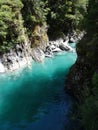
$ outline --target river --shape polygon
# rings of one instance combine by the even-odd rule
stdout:
[[[69,118],[68,114],[72,108],[73,102],[72,98],[67,94],[66,94],[64,90],[64,86],[65,78],[71,66],[75,63],[77,56],[75,52],[74,53],[70,52],[64,52],[63,54],[57,55],[53,58],[52,59],[46,58],[44,62],[42,63],[37,63],[33,61],[32,66],[28,68],[28,67],[23,68],[12,73],[9,73],[0,75],[0,130],[64,130],[66,125],[68,124]]]

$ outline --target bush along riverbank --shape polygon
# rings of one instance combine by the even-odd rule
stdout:
[[[76,63],[73,65],[67,78],[66,81],[68,83],[65,87],[65,90],[74,96],[77,100],[79,102],[78,107],[79,109],[78,114],[75,114],[79,117],[78,118],[86,130],[97,130],[98,128],[98,56],[97,58],[98,52],[98,24],[97,22],[98,18],[97,13],[98,15],[98,1],[95,1],[89,0],[88,7],[87,11],[88,10],[87,14],[85,18],[85,28],[87,32],[87,33],[84,37],[77,45],[77,53],[78,57]]]

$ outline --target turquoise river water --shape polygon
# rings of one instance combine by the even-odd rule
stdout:
[[[67,72],[68,73],[69,69],[75,62],[77,57],[76,53],[69,52],[65,52],[60,55],[58,55],[51,59],[46,58],[44,62],[42,63],[38,63],[34,62],[32,63],[32,67],[30,68],[27,67],[21,70],[18,70],[12,73],[4,74],[0,75],[0,130],[64,130],[66,125],[68,124],[69,118],[68,113],[70,112],[73,102],[70,96],[64,92],[64,83]]]

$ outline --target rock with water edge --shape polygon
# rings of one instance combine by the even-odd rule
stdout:
[[[59,40],[53,41],[49,41],[49,42],[45,48],[45,44],[44,46],[44,50],[42,46],[42,45],[38,47],[35,47],[31,48],[31,46],[30,42],[28,43],[23,44],[19,44],[12,50],[10,50],[10,52],[3,54],[0,58],[0,73],[3,73],[10,70],[11,71],[15,70],[23,66],[29,65],[29,64],[32,60],[32,59],[39,62],[42,62],[45,58],[46,57],[52,58],[54,55],[54,54],[63,52],[64,51],[70,51],[74,52],[74,50],[69,44],[69,40],[58,39]]]

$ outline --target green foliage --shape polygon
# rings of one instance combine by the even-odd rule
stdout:
[[[26,1],[22,0],[24,6],[22,10],[23,17],[25,25],[28,31],[28,34],[31,35],[33,30],[36,25],[42,25],[46,23],[46,18],[49,8],[47,6],[47,1],[44,2],[43,0],[24,0]]]
[[[19,43],[23,41],[23,38],[22,33],[23,29],[22,22],[23,24],[22,18],[20,12],[20,11],[23,6],[20,0],[14,0],[16,1],[12,0],[2,0],[2,1],[0,0],[0,52],[4,52],[6,50],[10,50],[10,48],[11,48],[15,45],[13,44]]]
[[[76,24],[76,25],[79,29],[83,29],[84,27],[84,18],[87,13],[87,8],[88,0],[76,0],[75,3],[75,14],[76,20],[75,18]]]
[[[88,87],[89,93],[88,97],[87,95],[86,97],[83,104],[79,106],[80,110],[80,113],[82,120],[81,120],[86,129],[87,130],[97,130],[98,128],[98,69],[97,71],[98,65],[98,56],[97,58],[98,52],[98,0],[89,0],[87,10],[87,12],[84,19],[84,26],[87,32],[87,36],[88,36],[85,44],[80,45],[81,52],[83,52],[85,49],[86,51],[83,56],[81,55],[86,61],[90,65],[91,69],[86,70],[88,74],[84,81],[83,85],[84,91],[85,91],[83,96],[84,96],[86,92],[86,87]],[[85,86],[84,84],[85,84],[87,79],[89,79],[88,82],[89,82],[89,86]],[[82,45],[83,46],[85,47],[83,49]],[[83,76],[85,76],[84,74]]]
[[[10,48],[14,47],[15,44],[19,43],[24,42],[25,38],[25,33],[27,32],[29,37],[33,36],[32,35],[33,30],[37,24],[38,25],[48,24],[50,27],[49,31],[52,32],[54,31],[54,36],[55,34],[55,32],[59,34],[59,32],[67,32],[74,29],[76,22],[76,2],[73,0],[56,0],[58,1],[52,0],[9,0],[3,1],[5,0],[0,0],[0,52],[3,51],[10,50]],[[24,27],[26,28],[24,31]]]
[[[97,16],[98,12],[98,0],[92,1],[94,0],[89,0],[87,13],[85,21],[85,28],[88,32],[93,33],[97,33],[98,35],[98,14]]]
[[[80,22],[83,17],[82,13],[86,11],[85,10],[86,0],[83,0],[83,2],[80,2],[80,0],[37,0],[9,0],[3,1],[5,0],[0,0],[0,43],[0,48],[3,48],[2,50],[5,48],[5,50],[9,50],[7,48],[13,47],[15,44],[19,43],[24,42],[25,38],[25,34],[26,32],[29,37],[31,40],[32,32],[36,25],[40,25],[47,24],[49,25],[49,35],[51,32],[55,32],[51,34],[54,34],[54,35],[64,32],[62,33],[67,33],[70,31],[74,30]],[[25,31],[24,29],[25,27]]]
[[[97,97],[93,96],[89,96],[91,97],[87,98],[84,105],[82,105],[80,109],[81,111],[82,122],[86,129],[87,130],[97,130],[98,128],[98,95]]]
[[[76,15],[76,11],[79,7],[75,6],[78,5],[76,1],[80,1],[78,0],[36,0],[0,0],[0,52],[3,52],[7,50],[10,50],[10,48],[14,47],[15,44],[19,43],[24,42],[25,38],[25,34],[26,32],[31,39],[32,33],[36,25],[44,25],[48,24],[49,26],[49,33],[54,32],[53,34],[55,35],[55,31],[58,34],[64,32],[62,33],[66,33],[73,30],[78,22],[77,23],[80,13]],[[25,28],[27,29],[24,29]]]
[[[98,74],[96,72],[93,76],[92,81],[94,87],[93,90],[95,96],[97,96],[97,101],[98,99]]]
[[[73,28],[73,21],[75,18],[75,8],[73,0],[59,0],[61,1],[57,0],[56,1],[54,0],[49,0],[49,4],[48,5],[50,9],[50,11],[47,18],[47,22],[50,26],[50,33],[54,31],[52,30],[59,32],[59,31],[64,32],[68,32],[69,30],[69,29]]]
[[[47,22],[50,26],[49,31],[50,36],[52,31],[53,32],[54,30],[54,34],[56,31],[57,33],[60,32],[66,33],[71,32],[74,30],[77,30],[75,29],[80,28],[80,25],[84,23],[82,21],[84,17],[84,15],[86,12],[86,8],[87,0],[82,0],[84,1],[78,0],[55,0],[57,1],[53,0],[48,0],[49,5],[48,3],[48,5],[50,9],[49,14],[48,12]]]
[[[82,118],[82,122],[84,125],[86,129],[87,130],[97,130],[98,128],[98,75],[96,72],[93,76],[92,80],[93,86],[92,90],[93,94],[94,95],[90,95],[87,99],[86,97],[85,103],[81,106],[80,107],[80,113]]]

